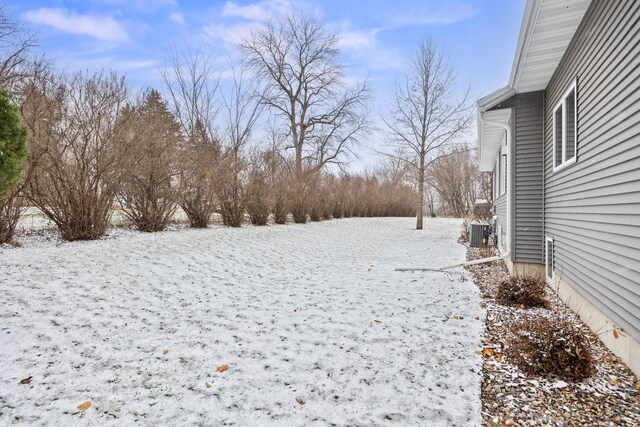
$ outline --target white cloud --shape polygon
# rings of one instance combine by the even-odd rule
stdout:
[[[231,1],[227,1],[223,7],[222,12],[222,17],[239,17],[253,21],[265,21],[270,18],[270,14],[263,6],[263,4],[253,4],[245,6],[241,6]]]
[[[169,20],[180,25],[182,25],[185,23],[185,19],[183,14],[179,12],[174,12],[169,16]]]
[[[82,35],[88,35],[103,41],[121,42],[129,40],[129,35],[122,25],[110,17],[102,17],[76,13],[72,11],[68,11],[64,9],[43,7],[38,9],[28,11],[24,14],[24,18],[28,21],[37,24],[49,26],[63,32]]]
[[[377,29],[371,29],[362,31],[348,30],[343,30],[338,33],[338,47],[342,49],[358,49],[375,46],[376,42],[376,35],[379,30]]]
[[[145,12],[150,13],[160,8],[171,6],[177,6],[177,0],[102,0],[109,4],[118,5],[116,6],[122,7],[131,8]]]
[[[204,34],[211,39],[216,40],[220,40],[228,44],[237,44],[242,41],[244,37],[248,35],[253,30],[261,27],[262,24],[255,22],[250,22],[246,23],[236,24],[231,25],[219,24],[214,24],[206,25],[203,29]]]
[[[452,24],[473,18],[478,12],[477,7],[456,3],[447,3],[445,7],[440,9],[429,8],[425,5],[405,9],[400,13],[392,14],[392,19],[396,25],[402,26],[407,25],[411,26],[418,25],[447,25]]]
[[[291,4],[289,0],[263,0],[256,3],[242,6],[232,1],[227,1],[224,5],[222,11],[222,16],[227,18],[232,17],[237,17],[251,21],[264,22],[276,16],[284,15],[286,13],[291,10]]]

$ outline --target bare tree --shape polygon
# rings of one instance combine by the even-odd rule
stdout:
[[[122,150],[115,136],[121,113],[127,97],[127,87],[124,79],[113,73],[77,73],[70,76],[45,75],[26,85],[27,91],[21,106],[23,118],[31,130],[30,177],[28,181],[28,193],[31,201],[57,226],[64,240],[79,240],[96,239],[104,234],[108,226],[116,193],[121,179],[121,164],[126,155]]]
[[[471,107],[468,101],[468,89],[459,101],[454,98],[456,78],[443,48],[437,45],[429,38],[420,43],[404,77],[395,84],[393,94],[393,105],[390,115],[382,118],[389,132],[389,143],[396,151],[386,154],[403,161],[410,165],[416,177],[418,192],[416,229],[422,229],[425,197],[425,177],[429,164],[438,158],[438,153],[444,147],[451,144],[467,130],[471,122]]]
[[[4,5],[0,5],[0,86],[14,93],[13,86],[21,80],[30,75],[31,63],[32,62],[31,53],[32,48],[36,45],[36,39],[34,35],[23,27],[18,23],[11,20],[6,14]]]
[[[240,44],[248,67],[265,85],[261,101],[279,116],[288,130],[287,137],[289,144],[285,147],[294,151],[294,196],[293,213],[295,222],[306,222],[306,209],[304,201],[305,185],[308,177],[316,174],[328,164],[343,164],[350,152],[350,148],[367,127],[365,108],[370,95],[366,83],[349,86],[346,81],[337,46],[338,38],[315,16],[289,15],[278,22],[269,22],[266,27],[255,30]]]
[[[470,150],[466,150],[460,151],[460,149],[449,146],[447,151],[430,165],[429,172],[431,177],[430,184],[436,191],[441,202],[441,206],[445,214],[461,217],[469,215],[475,202],[478,189],[478,175],[477,163],[475,158]]]
[[[216,119],[220,111],[220,106],[216,104],[216,98],[219,88],[219,79],[214,67],[214,59],[199,49],[178,51],[174,46],[167,55],[161,73],[164,85],[167,90],[171,108],[180,125],[184,139],[179,151],[179,160],[182,166],[179,175],[180,205],[187,215],[192,227],[207,227],[212,216],[218,207],[216,186],[219,182],[221,147],[215,127]]]
[[[222,126],[223,132],[221,138],[223,142],[224,152],[223,161],[224,167],[221,171],[222,175],[218,189],[218,196],[220,200],[222,218],[225,225],[238,227],[242,224],[244,216],[243,183],[241,175],[245,170],[244,150],[252,137],[263,108],[255,83],[247,79],[243,71],[231,64],[232,78],[229,85],[222,92],[224,117]]]

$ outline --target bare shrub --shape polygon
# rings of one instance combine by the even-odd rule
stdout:
[[[123,114],[123,120],[129,125],[123,126],[122,133],[123,143],[129,146],[127,160],[118,198],[125,216],[141,231],[152,232],[164,230],[171,219],[177,208],[176,202],[178,197],[176,154],[180,139],[180,127],[157,91],[151,90],[144,94],[140,105],[127,108]]]
[[[506,305],[514,305],[523,306],[528,308],[533,307],[545,307],[548,303],[545,298],[546,283],[543,277],[523,275],[514,275],[498,284],[496,295],[496,301],[501,304]]]
[[[323,188],[318,190],[317,200],[320,204],[319,213],[323,218],[360,217],[411,216],[415,215],[415,202],[416,192],[412,186],[401,180],[391,182],[384,174],[374,173],[366,173],[358,175],[343,174],[338,177],[328,175],[323,180]]]
[[[3,198],[0,198],[0,244],[11,243],[15,234],[16,228],[20,218],[20,216],[24,208],[24,201],[14,192]]]
[[[308,190],[305,182],[298,179],[295,179],[290,186],[289,201],[290,199],[290,208],[293,220],[296,224],[305,224],[307,221],[309,209]]]
[[[218,173],[220,166],[220,145],[216,140],[209,137],[204,127],[200,122],[196,121],[195,127],[188,132],[188,136],[180,147],[178,153],[178,159],[180,166],[178,173],[178,203],[187,216],[191,227],[198,228],[207,228],[212,216],[218,208],[217,188],[219,184]]]
[[[469,218],[465,218],[462,224],[461,225],[461,230],[458,242],[462,243],[466,243],[469,242],[471,221]]]
[[[307,207],[310,221],[315,222],[322,221],[323,217],[324,206],[329,203],[326,196],[327,191],[326,188],[326,184],[321,181],[321,176],[318,176],[318,178],[308,183],[306,190],[307,194],[306,201],[307,199]]]
[[[263,154],[267,177],[269,185],[270,197],[275,224],[286,224],[289,212],[289,198],[291,178],[291,165],[283,155],[274,147]]]
[[[219,212],[222,218],[223,224],[230,227],[240,227],[244,221],[244,213],[245,209],[243,197],[243,185],[240,174],[244,167],[244,160],[236,153],[231,152],[226,154],[223,158],[220,165],[216,187],[217,195],[219,202]]]
[[[108,226],[116,193],[121,181],[121,163],[126,155],[114,137],[127,95],[127,87],[123,78],[113,73],[77,73],[70,76],[55,76],[50,74],[34,78],[25,86],[21,108],[23,117],[31,132],[30,172],[31,176],[28,183],[28,195],[32,202],[54,223],[65,240],[81,240],[96,239],[104,235]]]
[[[268,220],[271,209],[270,192],[267,174],[263,160],[259,154],[252,162],[247,186],[245,192],[245,206],[250,219],[251,223],[255,225],[266,225]]]
[[[518,323],[509,329],[513,336],[507,349],[507,355],[512,362],[527,374],[555,377],[567,380],[582,380],[591,376],[594,371],[594,367],[588,339],[576,325],[570,319],[563,317],[551,317],[537,316]]]

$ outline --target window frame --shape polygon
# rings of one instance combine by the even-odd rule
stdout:
[[[555,243],[554,238],[545,235],[545,278],[547,282],[551,282],[555,280],[555,262],[554,257]],[[549,267],[549,257],[551,255],[551,273],[550,275],[548,269]],[[549,254],[549,242],[551,245],[551,254]]]
[[[560,100],[555,106],[552,113],[553,129],[552,128],[553,144],[552,148],[553,158],[553,172],[559,171],[577,162],[577,153],[578,137],[577,126],[578,122],[577,117],[577,108],[578,104],[577,99],[577,80],[576,78],[563,94]],[[573,111],[574,117],[574,154],[572,158],[566,160],[567,150],[567,98],[573,90],[574,96],[574,107]],[[562,107],[562,138],[561,145],[562,161],[556,167],[557,161],[557,122],[556,113]]]

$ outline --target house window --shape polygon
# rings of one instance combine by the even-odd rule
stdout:
[[[554,242],[553,238],[547,237],[545,239],[545,275],[547,280],[549,281],[553,280],[555,276],[554,271]]]
[[[555,171],[571,164],[575,163],[577,150],[577,97],[576,82],[574,81],[555,108],[553,112],[553,170]]]

